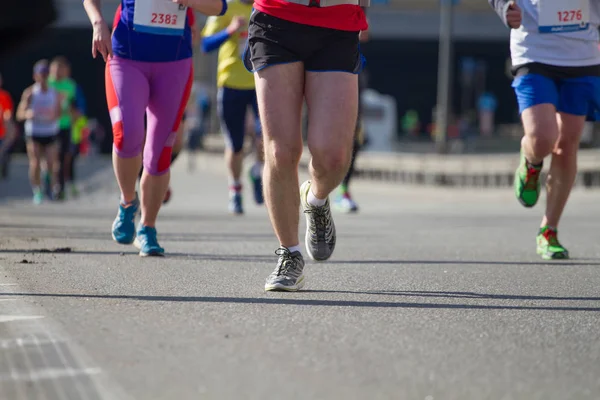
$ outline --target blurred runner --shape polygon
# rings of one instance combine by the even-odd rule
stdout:
[[[50,87],[48,82],[49,70],[48,60],[41,60],[35,63],[33,76],[35,83],[24,91],[18,106],[17,117],[19,121],[25,121],[25,132],[27,144],[27,152],[29,159],[29,176],[32,187],[34,204],[40,204],[43,200],[44,195],[41,186],[40,168],[41,158],[45,158],[47,168],[50,174],[51,183],[54,190],[54,194],[58,196],[60,189],[58,182],[59,165],[58,160],[58,148],[59,120],[61,113],[61,106],[62,96],[55,90]]]
[[[10,95],[8,92],[2,89],[3,82],[2,79],[2,75],[0,75],[0,179],[6,179],[8,175],[10,159],[10,153],[16,134],[16,128],[13,123],[14,104]]]
[[[74,80],[70,78],[71,72],[70,64],[65,57],[60,56],[54,58],[50,66],[50,77],[49,81],[50,87],[54,89],[61,94],[63,99],[62,112],[59,122],[59,126],[60,130],[58,142],[59,146],[59,161],[60,165],[59,180],[60,190],[57,197],[58,200],[64,200],[66,183],[69,173],[68,169],[69,159],[69,152],[71,148],[71,133],[72,123],[70,110],[72,101],[76,98],[77,92],[77,85]]]
[[[600,108],[600,53],[599,44],[600,2],[584,0],[521,0],[516,3],[503,0],[488,0],[505,24],[511,28],[511,44],[512,70],[515,77],[512,85],[515,90],[525,133],[521,143],[521,161],[514,178],[514,188],[517,199],[524,207],[532,207],[537,203],[541,190],[540,175],[545,157],[553,154],[546,184],[547,192],[546,209],[537,237],[537,253],[545,259],[567,259],[570,252],[557,240],[558,224],[572,188],[577,172],[577,152],[586,117]]]
[[[336,231],[330,208],[329,195],[339,185],[346,174],[350,163],[358,109],[358,73],[362,70],[364,62],[359,46],[359,32],[369,28],[361,5],[369,6],[357,0],[256,0],[249,27],[248,47],[244,55],[245,66],[254,72],[265,146],[264,192],[271,222],[279,242],[277,266],[265,281],[265,290],[297,291],[304,286],[304,260],[299,241],[298,211],[301,206],[306,217],[307,227],[305,238],[306,251],[313,260],[324,261],[330,258],[336,246]],[[298,166],[303,150],[301,124],[302,106],[305,99],[308,111],[307,143],[311,153],[310,170],[311,179],[299,186]]]
[[[114,143],[113,150],[113,164],[121,195],[118,214],[112,226],[112,238],[120,244],[134,244],[140,251],[140,256],[164,256],[164,250],[158,243],[156,225],[157,216],[168,189],[170,174],[171,153],[193,80],[192,57],[192,30],[187,21],[187,5],[206,14],[223,14],[227,8],[226,0],[175,0],[168,2],[161,0],[144,1],[122,0],[120,14],[112,35],[101,13],[99,0],[84,0],[84,6],[93,27],[92,53],[94,58],[99,52],[106,62],[106,84],[107,100],[113,128]],[[142,151],[144,167],[140,188],[141,192],[141,219],[136,232],[135,221],[140,205],[136,191],[136,180],[142,165]],[[147,132],[144,128],[144,114],[147,114]]]
[[[244,213],[242,197],[242,184],[241,177],[243,168],[244,150],[244,141],[246,134],[247,109],[251,108],[255,129],[255,138],[256,160],[249,173],[253,187],[254,199],[257,204],[264,203],[262,187],[263,153],[260,123],[255,87],[254,76],[244,66],[242,59],[248,36],[248,21],[252,12],[253,0],[229,0],[227,14],[221,17],[213,17],[209,18],[202,32],[202,47],[205,52],[209,52],[219,49],[218,58],[217,83],[218,89],[218,106],[221,128],[226,140],[225,158],[229,172],[229,211],[234,214],[239,215]]]
[[[349,188],[350,182],[355,172],[355,165],[357,156],[362,147],[365,145],[365,139],[366,135],[363,120],[362,94],[365,88],[366,84],[364,79],[365,75],[361,74],[359,78],[358,116],[355,131],[352,156],[348,171],[341,184],[339,196],[336,202],[336,206],[340,211],[349,213],[358,211],[358,206],[351,196]],[[359,41],[362,43],[369,41],[369,34],[368,29],[359,33]],[[363,7],[366,16],[367,7]]]
[[[71,144],[67,160],[68,164],[67,166],[69,189],[71,197],[78,197],[79,191],[76,185],[76,162],[82,151],[82,146],[88,139],[89,135],[88,120],[81,108],[81,100],[74,99],[71,103],[70,110],[72,122],[71,139]]]

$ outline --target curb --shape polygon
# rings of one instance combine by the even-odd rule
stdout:
[[[416,185],[452,187],[463,187],[504,188],[513,186],[514,173],[519,163],[519,153],[491,154],[470,154],[448,155],[404,153],[387,153],[365,152],[359,154],[356,164],[356,177],[360,179]],[[574,186],[587,188],[600,187],[600,149],[581,149],[578,154],[578,167],[579,171]],[[220,135],[210,135],[205,138],[205,147],[204,152],[221,154],[224,148],[223,141]],[[300,167],[307,168],[310,160],[310,153],[306,145],[300,161]],[[547,159],[542,172],[542,179],[546,179],[550,163]],[[247,147],[247,152],[253,151]]]

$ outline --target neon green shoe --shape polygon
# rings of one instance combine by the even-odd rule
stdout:
[[[557,230],[547,226],[541,227],[537,239],[537,253],[542,256],[542,258],[546,260],[567,259],[569,258],[569,251],[563,247],[558,240],[557,235]]]
[[[517,199],[523,206],[529,208],[534,206],[538,201],[541,190],[540,173],[542,169],[542,165],[536,167],[529,165],[522,151],[521,152],[520,164],[515,173],[514,182],[514,188]]]

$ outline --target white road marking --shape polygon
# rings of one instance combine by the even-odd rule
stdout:
[[[0,286],[17,286],[17,283],[0,283]]]
[[[7,301],[15,301],[18,299],[14,298],[2,298],[1,297],[0,302]]]
[[[94,375],[99,374],[102,372],[100,368],[91,368],[75,369],[71,368],[57,369],[48,368],[46,369],[42,369],[25,372],[18,372],[14,370],[9,374],[0,375],[0,382],[5,381],[30,381],[49,380],[53,380],[68,377],[74,377],[84,375]]]
[[[26,320],[40,319],[44,318],[44,316],[20,315],[14,315],[16,316],[8,315],[0,315],[0,323],[10,322]]]
[[[34,337],[25,337],[23,338],[19,338],[0,340],[0,348],[5,349],[23,347],[37,345],[44,345],[51,344],[64,343],[64,340],[52,339],[38,339]]]

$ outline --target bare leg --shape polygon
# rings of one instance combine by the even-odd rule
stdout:
[[[311,190],[316,198],[325,199],[340,183],[346,174],[351,159],[354,129],[356,123],[358,106],[358,75],[342,72],[308,72],[306,76],[306,96],[309,118],[308,135],[307,140],[312,157],[310,165],[310,171],[312,178]]]
[[[547,193],[547,198],[546,211],[541,226],[550,226],[556,228],[566,204],[576,177],[577,171],[577,153],[579,148],[579,144],[585,121],[585,117],[562,113],[558,113],[557,117],[560,134],[553,153],[550,169],[546,183]]]
[[[301,112],[304,89],[304,68],[301,62],[270,66],[255,73],[256,88],[264,138],[265,162],[263,181],[266,204],[275,233],[282,246],[289,247],[298,245],[299,205],[298,165],[303,149],[301,131]]]

